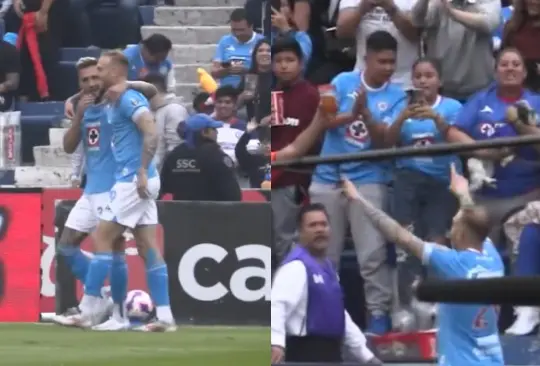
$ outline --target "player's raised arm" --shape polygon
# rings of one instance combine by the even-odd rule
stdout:
[[[385,238],[391,241],[419,258],[423,257],[424,248],[425,244],[423,240],[417,237],[380,209],[373,206],[370,202],[360,195],[356,187],[351,181],[344,179],[342,182],[344,194],[351,200],[360,203],[364,210],[366,215],[379,230]],[[350,223],[353,225],[356,223]]]

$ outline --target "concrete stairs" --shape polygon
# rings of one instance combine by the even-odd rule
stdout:
[[[33,150],[35,162],[35,166],[24,166],[15,168],[15,185],[18,187],[65,187],[70,185],[71,165],[71,156],[64,152],[62,145],[63,135],[67,129],[63,128],[49,128],[49,134],[50,146],[35,146]]]
[[[194,95],[199,92],[198,79],[195,69],[202,67],[209,70],[213,58],[215,54],[216,44],[222,36],[231,31],[228,23],[231,12],[236,8],[244,6],[245,0],[175,0],[176,6],[170,6],[156,7],[154,21],[155,25],[142,27],[141,31],[143,38],[155,33],[161,33],[170,38],[174,45],[171,57],[175,65],[175,71],[177,84],[176,91],[177,95],[183,98],[185,103],[190,103]]]
[[[230,32],[230,28],[227,24],[231,13],[235,8],[244,6],[245,0],[176,0],[176,6],[164,6],[155,8],[154,21],[155,25],[142,27],[141,31],[143,38],[155,33],[161,33],[170,38],[174,45],[170,56],[175,64],[176,88],[177,96],[182,97],[185,105],[191,105],[193,97],[200,91],[196,69],[200,67],[209,70],[215,53],[217,43],[222,36]],[[71,170],[70,156],[62,151],[62,140],[65,130],[61,128],[52,128],[49,132],[50,146],[36,146],[33,150],[35,161],[35,166],[17,168],[15,172],[15,182],[17,186],[26,187],[50,187],[69,186]]]

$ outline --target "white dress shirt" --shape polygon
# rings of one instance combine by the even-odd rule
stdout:
[[[307,274],[305,266],[300,260],[294,260],[284,265],[277,270],[273,282],[271,294],[271,345],[286,348],[286,336],[306,336],[305,320],[307,311],[308,291],[308,287]],[[372,359],[374,355],[368,347],[366,338],[359,328],[352,320],[349,314],[345,310],[345,324],[344,345],[352,356],[360,362],[366,362]]]

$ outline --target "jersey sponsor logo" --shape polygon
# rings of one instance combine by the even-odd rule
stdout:
[[[359,119],[353,122],[346,127],[345,136],[346,141],[355,145],[362,146],[369,142],[369,133],[367,127],[363,121]]]
[[[230,295],[243,302],[256,302],[261,300],[270,301],[270,265],[271,249],[267,246],[259,244],[247,244],[235,248],[234,253],[230,253],[219,245],[211,243],[200,243],[187,250],[182,257],[178,265],[178,279],[183,290],[191,297],[199,301],[208,302],[216,301]],[[235,256],[239,266],[232,273],[229,278],[223,277],[220,270],[219,276],[214,276],[213,280],[200,283],[196,273],[199,262],[210,259],[221,265],[224,261],[229,262],[231,256]],[[254,259],[263,263],[265,267],[255,266],[240,266],[241,261]],[[254,289],[246,284],[253,278],[263,279],[263,286]]]
[[[100,133],[100,129],[99,125],[93,125],[87,127],[87,146],[88,150],[98,150],[99,148]]]
[[[422,137],[414,138],[413,142],[413,146],[416,147],[422,147],[429,146],[435,143],[433,136],[424,136],[426,137]]]
[[[380,112],[383,112],[387,110],[388,108],[388,103],[384,101],[382,101],[377,103],[377,107]]]
[[[492,137],[495,133],[496,132],[495,128],[491,123],[487,122],[481,122],[478,127],[480,134],[486,137]]]

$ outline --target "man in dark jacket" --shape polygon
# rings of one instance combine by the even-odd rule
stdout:
[[[216,121],[206,114],[195,114],[187,119],[180,130],[181,136],[185,141],[171,151],[166,158],[161,171],[161,189],[160,196],[171,192],[174,200],[221,201],[241,201],[241,191],[233,169],[234,164],[231,158],[223,152],[217,143],[217,129],[223,126],[222,122]]]

